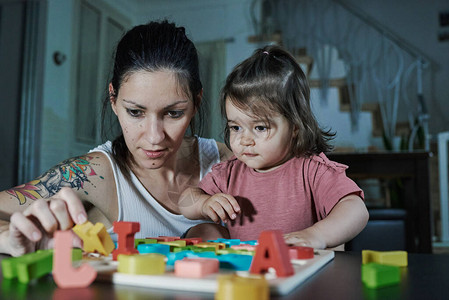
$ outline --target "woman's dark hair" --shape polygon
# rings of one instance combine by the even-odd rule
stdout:
[[[321,130],[312,112],[310,105],[310,91],[306,77],[301,68],[292,55],[281,47],[271,45],[254,51],[253,55],[236,66],[228,76],[225,85],[221,91],[220,100],[222,115],[226,118],[225,104],[227,100],[240,109],[261,118],[269,123],[270,115],[276,112],[284,116],[291,123],[293,133],[291,154],[295,156],[318,154],[322,152],[329,152],[333,148],[328,142],[336,135],[330,131]],[[226,125],[224,133],[226,143],[229,148],[229,129]]]
[[[161,71],[169,71],[174,73],[178,83],[185,93],[193,102],[195,109],[200,112],[200,104],[201,100],[199,96],[202,88],[199,72],[199,65],[197,51],[192,41],[186,35],[184,27],[179,27],[165,20],[160,22],[150,22],[146,24],[136,26],[123,35],[116,48],[112,77],[110,82],[113,88],[113,95],[108,94],[103,101],[102,120],[102,137],[107,140],[106,116],[110,103],[110,97],[118,95],[121,85],[131,75],[140,71],[154,72]],[[120,127],[119,133],[112,142],[113,155],[117,163],[124,174],[128,174],[129,166],[133,161],[125,142],[123,134]],[[202,129],[201,118],[196,125],[193,117],[190,123],[190,131],[192,136]]]

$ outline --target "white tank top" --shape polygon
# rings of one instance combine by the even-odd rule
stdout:
[[[180,236],[193,226],[206,222],[203,220],[191,220],[186,218],[182,215],[174,214],[168,211],[156,201],[140,182],[131,170],[131,182],[125,177],[118,166],[115,162],[112,155],[112,143],[109,141],[88,152],[103,152],[108,158],[112,167],[115,179],[118,201],[118,221],[140,222],[140,232],[136,233],[135,238],[143,238],[163,236]],[[214,164],[220,162],[220,157],[217,145],[215,140],[197,137],[198,142],[200,169],[200,180],[209,172]],[[107,230],[111,235],[115,242],[117,239],[112,227]]]

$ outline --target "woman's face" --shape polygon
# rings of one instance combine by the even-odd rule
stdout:
[[[146,169],[156,169],[164,166],[167,161],[174,159],[183,139],[186,130],[196,111],[193,102],[182,90],[178,84],[174,73],[169,71],[161,71],[155,72],[139,71],[130,75],[122,84],[116,97],[111,99],[112,108],[119,120],[124,136],[126,144],[138,167]]]

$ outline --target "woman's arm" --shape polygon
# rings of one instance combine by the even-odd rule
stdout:
[[[46,199],[53,196],[64,187],[70,188],[84,201],[95,204],[103,204],[98,199],[107,196],[116,198],[115,189],[110,188],[111,185],[115,186],[115,182],[110,164],[104,154],[95,152],[81,156],[68,159],[53,167],[37,178],[25,184],[20,185],[4,191],[0,192],[0,201],[1,213],[9,215],[17,211],[22,212],[30,205],[38,199]],[[108,204],[101,207],[107,208]]]
[[[87,219],[87,215],[82,203],[77,196],[71,189],[64,187],[55,195],[48,199],[37,199],[22,212],[15,212],[11,215],[9,224],[5,221],[1,221],[0,232],[0,252],[12,255],[17,256],[40,249],[45,249],[52,248],[53,244],[53,233],[57,230],[66,230],[71,228],[75,224],[83,224]],[[80,246],[81,244],[79,239],[75,237],[73,241],[73,246]]]
[[[83,223],[87,218],[87,213],[82,203],[89,203],[89,207],[99,211],[111,221],[116,216],[117,204],[115,188],[115,181],[109,161],[103,153],[92,153],[87,155],[69,159],[52,168],[36,179],[26,184],[0,192],[0,205],[2,212],[0,216],[3,220],[0,227],[0,252],[19,255],[38,249],[51,247],[52,241],[51,237],[54,231],[60,229],[64,230],[70,228],[76,223]],[[10,214],[11,218],[4,218]]]
[[[350,240],[363,230],[367,223],[369,216],[365,205],[363,201],[359,196],[353,194],[344,197],[336,204],[330,213],[325,219],[321,220],[310,227],[301,231],[285,234],[284,237],[287,243],[291,244],[307,246],[320,249],[331,248],[341,245]]]

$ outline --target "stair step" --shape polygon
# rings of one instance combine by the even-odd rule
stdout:
[[[383,133],[383,124],[380,109],[379,103],[375,102],[369,102],[365,103],[362,103],[361,111],[367,112],[371,112],[372,118],[372,135],[375,137],[382,137]],[[336,78],[329,81],[329,86],[338,88],[339,98],[339,107],[340,111],[349,113],[351,110],[351,106],[349,100],[349,92],[347,83],[345,78]],[[396,136],[408,136],[410,133],[409,122],[398,122],[396,125]],[[311,88],[320,88],[322,84],[321,80],[315,79],[309,80],[309,84]]]
[[[249,43],[266,43],[266,44],[270,43],[274,43],[278,45],[282,45],[282,37],[281,33],[277,32],[270,35],[257,35],[249,36],[247,39]]]
[[[330,79],[329,86],[332,87],[341,87],[345,85],[346,85],[346,79],[344,78],[336,78],[334,79]],[[309,84],[310,88],[320,88],[322,84],[320,79],[309,79]]]

